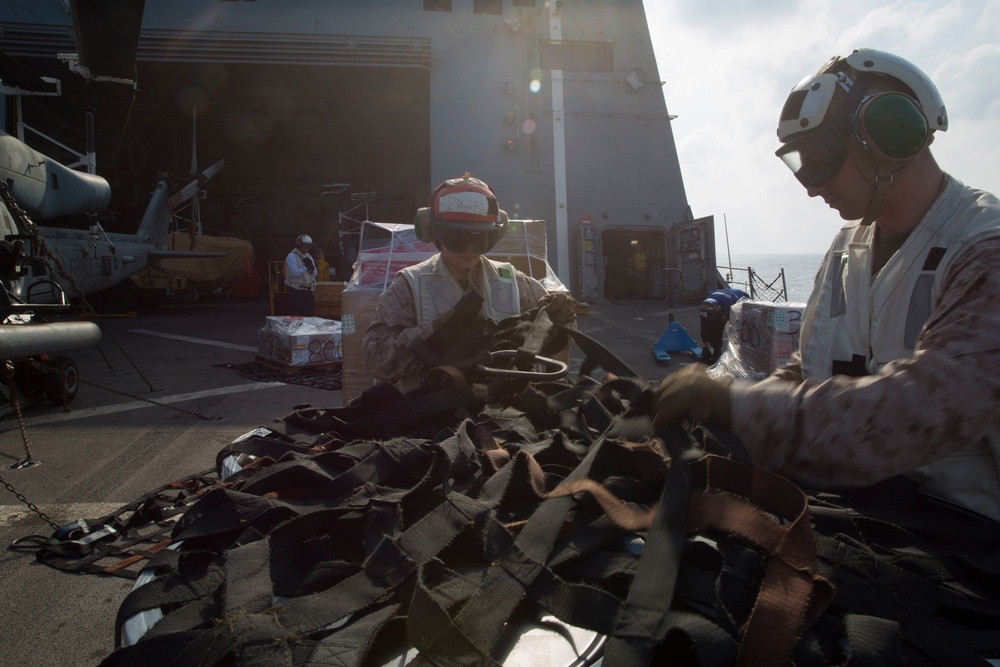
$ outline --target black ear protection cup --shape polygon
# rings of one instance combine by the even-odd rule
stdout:
[[[928,124],[918,102],[910,96],[900,92],[885,92],[872,95],[863,100],[852,120],[855,132],[864,145],[874,152],[875,161],[909,159],[929,144],[932,137]]]

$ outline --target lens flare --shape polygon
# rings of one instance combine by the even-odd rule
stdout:
[[[530,75],[530,81],[529,88],[530,92],[537,94],[541,89],[542,81],[544,77],[543,72],[540,68],[532,68]]]

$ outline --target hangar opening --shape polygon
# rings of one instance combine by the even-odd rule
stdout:
[[[137,88],[117,83],[88,82],[72,71],[55,55],[76,50],[71,36],[59,43],[52,36],[8,35],[4,52],[40,76],[57,77],[62,83],[62,97],[22,97],[20,116],[35,131],[80,151],[86,147],[86,112],[93,109],[97,173],[108,179],[114,192],[112,204],[101,220],[108,231],[135,231],[157,173],[166,172],[181,182],[190,181],[195,127],[197,146],[197,173],[223,158],[226,166],[204,185],[199,207],[204,233],[251,240],[263,276],[268,261],[283,259],[298,234],[309,233],[325,251],[335,271],[341,274],[339,214],[350,209],[363,218],[389,222],[408,222],[430,193],[430,58],[427,40],[340,36],[246,35],[145,31],[140,38],[135,62]],[[75,158],[37,134],[28,134],[28,143],[56,160],[73,162]],[[6,131],[15,134],[17,114],[8,98]]]

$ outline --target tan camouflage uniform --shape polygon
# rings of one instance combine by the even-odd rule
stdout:
[[[984,434],[997,426],[1000,403],[1000,240],[994,238],[977,243],[953,262],[941,295],[917,340],[912,356],[888,363],[877,375],[858,377],[836,376],[822,382],[803,379],[798,352],[789,364],[758,384],[735,382],[731,395],[731,428],[740,435],[756,464],[780,472],[809,487],[824,488],[867,485],[967,450],[955,443],[968,443],[969,449],[982,446]]]
[[[365,364],[376,377],[393,382],[401,378],[427,370],[424,364],[410,352],[409,347],[416,338],[426,338],[433,333],[432,323],[418,325],[414,296],[405,279],[397,275],[386,291],[381,295],[373,318],[366,332],[362,347]],[[532,309],[547,292],[539,282],[519,271],[515,272],[519,292],[521,312]]]

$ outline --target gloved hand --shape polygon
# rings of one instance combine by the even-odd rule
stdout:
[[[546,311],[551,321],[555,324],[564,326],[568,326],[576,321],[576,303],[572,296],[567,292],[560,291],[551,293],[538,300],[538,306],[546,306]]]
[[[470,289],[464,293],[455,306],[453,310],[455,316],[466,319],[476,315],[480,312],[484,301],[483,297],[474,289]]]
[[[437,317],[432,323],[432,333],[425,339],[415,339],[409,349],[428,366],[442,365],[455,359],[477,357],[480,350],[488,350],[496,329],[496,323],[480,314],[484,299],[476,290],[470,290],[461,297],[454,307]]]
[[[307,256],[303,257],[303,262],[305,266],[310,273],[314,272],[316,269],[315,264],[311,256]]]
[[[449,309],[436,318],[432,322],[432,330],[436,332],[452,317],[453,317],[455,313],[454,309]]]
[[[669,426],[687,417],[692,417],[701,422],[709,423],[728,428],[730,416],[729,402],[732,379],[723,377],[718,379],[708,377],[705,366],[696,364],[681,369],[667,376],[660,383],[654,396],[654,427],[656,433],[664,433]]]

